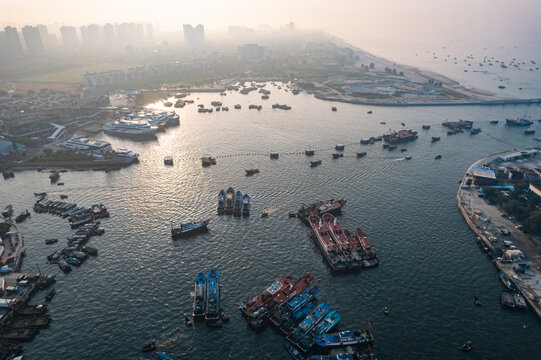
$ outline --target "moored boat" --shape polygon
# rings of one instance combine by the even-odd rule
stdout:
[[[31,215],[27,209],[26,211],[20,214],[15,218],[15,222],[18,223],[23,222],[21,221],[27,220],[25,219]]]
[[[502,271],[500,273],[500,279],[501,281],[506,287],[507,288],[513,292],[518,290],[516,285],[514,283],[509,277],[509,276]]]
[[[507,291],[503,290],[500,296],[500,298],[501,304],[508,307],[513,308],[515,307],[515,303],[513,297],[512,292]]]
[[[250,210],[250,197],[248,194],[244,194],[242,200],[243,201],[242,206],[242,215],[245,216],[249,216]]]
[[[432,137],[431,143],[432,142],[436,142],[440,140],[442,138],[438,137]]]
[[[230,187],[226,190],[225,199],[225,213],[227,214],[231,214],[233,213],[234,201],[235,192],[233,188],[231,187]]]
[[[321,217],[330,232],[330,234],[335,243],[339,248],[342,253],[345,257],[347,262],[347,266],[352,269],[359,268],[363,268],[362,259],[361,255],[357,252],[354,246],[355,240],[353,236],[348,237],[335,217],[332,214],[326,213]]]
[[[375,250],[374,249],[368,240],[365,232],[361,229],[357,227],[355,234],[355,238],[360,246],[364,252],[363,257],[363,267],[374,267],[378,265],[378,262]]]
[[[319,291],[317,285],[311,285],[300,294],[291,299],[286,303],[277,311],[271,316],[270,320],[272,324],[278,327],[308,303],[315,299]]]
[[[218,203],[217,210],[219,215],[221,215],[224,213],[225,209],[225,198],[226,194],[224,190],[223,189],[219,191],[218,198]]]
[[[322,335],[316,337],[316,345],[320,347],[328,348],[346,346],[354,346],[366,344],[372,344],[375,340],[371,331],[371,325],[369,324],[365,329],[361,330],[352,330]]]
[[[315,345],[316,337],[325,334],[337,325],[341,318],[340,314],[336,311],[331,311],[326,315],[324,319],[319,322],[312,330],[298,341],[297,345],[302,351],[307,352]]]
[[[286,276],[274,282],[266,289],[255,297],[242,304],[240,307],[240,310],[244,317],[248,319],[253,317],[255,313],[265,305],[271,301],[276,296],[281,293],[284,289],[291,288],[293,279],[291,276]]]
[[[194,318],[201,317],[205,315],[206,301],[206,276],[201,272],[196,276],[195,281],[194,297],[193,306],[193,312],[192,314]]]
[[[200,232],[207,230],[207,227],[210,222],[210,219],[206,219],[198,222],[191,222],[182,224],[176,228],[171,224],[171,233],[173,238],[181,237]]]
[[[516,308],[521,309],[525,309],[527,308],[527,304],[525,299],[521,294],[517,293],[514,293],[512,294],[514,302]]]
[[[365,156],[366,156],[367,153],[365,152],[357,152],[357,158],[361,158]]]
[[[249,170],[245,170],[246,174],[246,176],[250,176],[253,175],[257,173],[259,173],[259,169],[247,169]]]
[[[239,191],[238,190],[235,194],[234,200],[233,215],[236,216],[241,216],[242,212],[242,208],[243,202],[242,193]]]
[[[320,160],[316,160],[314,161],[310,161],[310,166],[313,167],[320,165],[323,162]]]
[[[525,118],[515,118],[513,119],[506,119],[506,125],[513,126],[529,126],[533,124],[533,121],[529,120]]]
[[[13,213],[13,209],[11,204],[9,205],[7,205],[2,212],[2,216],[5,218],[11,217]]]
[[[331,269],[338,271],[347,270],[347,262],[339,248],[333,241],[328,227],[324,224],[319,216],[312,214],[307,218],[312,228],[316,243],[321,250]]]
[[[409,129],[402,129],[404,130],[395,131],[391,130],[383,135],[384,142],[385,141],[391,143],[405,142],[410,141],[416,140],[418,136],[416,131]]]
[[[220,306],[220,295],[219,274],[217,270],[213,269],[207,274],[206,285],[206,297],[205,320],[208,322],[215,322],[220,320],[221,309]]]
[[[323,303],[317,306],[305,319],[301,321],[297,327],[288,335],[287,339],[291,342],[295,344],[305,335],[309,333],[329,312],[329,304]]]

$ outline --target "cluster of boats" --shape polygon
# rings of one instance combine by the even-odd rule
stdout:
[[[312,230],[312,236],[332,270],[341,271],[368,268],[377,266],[378,262],[375,251],[368,240],[365,232],[361,229],[357,228],[354,234],[347,230],[342,228],[336,218],[329,212],[325,213],[320,216],[315,212],[308,216],[308,221]]]
[[[503,272],[500,272],[500,279],[501,281],[507,289],[507,290],[502,291],[500,298],[501,304],[505,306],[510,308],[523,309],[527,309],[527,304],[525,298],[521,295],[517,286],[508,275]]]
[[[222,311],[220,303],[221,297],[219,279],[219,272],[215,269],[211,269],[206,276],[201,272],[195,277],[195,284],[193,304],[193,317],[195,320],[203,318],[205,319],[208,326],[215,327],[221,327],[223,323],[229,320],[227,314]]]
[[[141,113],[135,113],[130,116],[126,116],[107,123],[103,127],[103,131],[117,135],[140,136],[146,136],[155,134],[157,131],[162,130],[169,126],[179,124],[179,116],[173,112],[158,112],[154,113],[145,112]]]
[[[339,323],[341,317],[338,311],[330,311],[329,304],[317,304],[318,286],[313,284],[313,275],[307,273],[294,282],[290,275],[276,281],[260,294],[244,303],[240,306],[240,310],[250,327],[257,331],[263,329],[267,322],[271,324],[286,337],[289,342],[287,349],[295,359],[305,359],[304,354],[317,347],[321,352],[336,348],[350,347],[355,348],[355,352],[364,351],[373,343],[374,339],[369,326],[365,330],[353,331],[346,331],[333,334],[329,332]]]
[[[102,204],[94,204],[89,208],[81,207],[77,207],[77,204],[60,201],[50,200],[45,197],[46,193],[36,193],[35,195],[40,197],[33,206],[34,211],[37,213],[45,213],[45,212],[67,217],[69,224],[73,229],[97,219],[109,217],[109,213],[106,207]]]
[[[102,235],[105,231],[100,225],[99,221],[95,221],[81,226],[72,236],[68,238],[67,246],[61,250],[54,252],[47,257],[49,263],[56,263],[62,271],[66,273],[72,271],[71,266],[80,266],[89,255],[97,255],[97,249],[89,246],[85,246],[91,236]],[[46,244],[55,243],[57,239],[46,239]]]
[[[224,214],[229,215],[233,214],[235,216],[249,216],[250,212],[250,197],[247,193],[243,195],[240,191],[235,192],[233,188],[229,187],[226,191],[221,190],[218,195],[218,202],[217,211],[220,216]]]

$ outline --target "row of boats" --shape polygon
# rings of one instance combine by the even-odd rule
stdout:
[[[59,215],[63,217],[67,217],[69,224],[73,229],[97,219],[108,217],[110,215],[104,204],[93,204],[90,208],[82,207],[77,207],[77,204],[60,201],[50,200],[45,197],[41,194],[38,195],[42,196],[36,202],[33,207],[34,211],[38,213],[45,213],[45,212]]]
[[[500,274],[500,279],[503,284],[507,289],[501,292],[500,298],[501,304],[505,306],[510,308],[523,309],[527,309],[527,304],[525,299],[520,293],[518,288],[511,278],[507,274],[502,271]]]
[[[227,315],[222,311],[220,303],[221,297],[219,280],[220,280],[219,272],[215,269],[211,269],[206,275],[201,272],[195,277],[195,286],[193,300],[193,316],[195,320],[204,318],[209,326],[221,326],[223,321],[227,321],[228,319]]]
[[[10,204],[6,206],[2,212],[2,216],[5,218],[11,218],[13,214],[13,208],[11,204]],[[15,221],[17,223],[23,222],[26,218],[30,216],[29,210],[25,210],[25,211],[16,216]]]
[[[233,188],[229,187],[226,191],[221,190],[218,195],[218,200],[217,211],[220,216],[224,214],[229,215],[233,214],[235,216],[249,216],[250,212],[250,197],[247,193],[243,195],[240,191],[235,192]]]
[[[261,330],[267,323],[271,324],[286,337],[289,342],[287,349],[295,359],[305,359],[301,353],[306,353],[316,346],[321,349],[339,348],[346,346],[368,346],[373,343],[374,339],[369,326],[362,330],[347,331],[331,334],[331,330],[339,323],[341,316],[338,311],[331,311],[328,303],[317,304],[317,297],[319,293],[319,287],[313,284],[313,275],[305,274],[296,281],[290,276],[286,276],[276,281],[258,295],[244,303],[240,306],[240,310],[250,327],[256,330]]]
[[[375,267],[378,263],[377,257],[374,249],[368,240],[365,232],[358,227],[353,235],[348,229],[343,229],[335,217],[329,212],[318,215],[316,211],[308,215],[308,222],[312,230],[312,236],[319,247],[325,259],[332,270],[339,271],[351,270]]]

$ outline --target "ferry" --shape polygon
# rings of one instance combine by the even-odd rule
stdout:
[[[159,129],[155,126],[152,126],[145,122],[135,122],[121,119],[106,123],[103,127],[104,131],[109,133],[121,135],[138,136],[147,136],[152,135]]]
[[[220,306],[220,295],[219,274],[217,270],[213,269],[207,274],[206,283],[206,299],[205,320],[208,322],[215,322],[220,320],[220,315],[221,311]]]
[[[371,330],[371,325],[369,324],[365,329],[361,330],[352,330],[329,334],[321,335],[316,337],[316,345],[323,348],[328,348],[348,346],[354,346],[367,344],[371,344],[375,341]]]
[[[523,118],[516,118],[512,119],[506,119],[506,125],[513,126],[529,126],[533,124],[533,121]]]
[[[206,219],[198,222],[193,222],[182,224],[178,228],[174,228],[171,222],[171,233],[173,238],[181,237],[200,232],[207,230],[207,227],[210,222],[210,219]]]
[[[416,131],[409,129],[404,129],[402,130],[396,131],[390,130],[390,131],[383,134],[383,138],[386,142],[393,143],[412,141],[418,138],[417,131]]]
[[[331,238],[330,231],[326,225],[324,224],[319,216],[313,214],[307,217],[313,232],[315,241],[321,250],[331,269],[338,271],[342,271],[347,269],[347,261],[338,247]]]
[[[92,139],[78,136],[76,136],[71,139],[63,143],[63,147],[74,150],[82,150],[89,151],[97,153],[107,153],[113,151],[110,143],[105,141]]]
[[[223,189],[219,191],[218,198],[218,203],[217,210],[219,215],[221,215],[224,213],[225,209],[225,198],[226,194],[224,190]]]
[[[286,276],[278,280],[273,283],[266,289],[258,295],[250,300],[244,303],[240,306],[240,310],[243,316],[248,319],[253,317],[256,312],[271,301],[276,296],[286,289],[291,288],[293,279],[292,276]]]
[[[200,317],[205,315],[205,308],[207,292],[207,282],[206,284],[207,279],[201,271],[195,278],[195,287],[193,299],[193,312],[192,314],[194,318]]]

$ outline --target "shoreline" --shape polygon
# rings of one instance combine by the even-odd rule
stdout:
[[[471,196],[470,192],[466,192],[464,185],[473,168],[492,161],[504,154],[517,152],[513,150],[497,153],[481,159],[470,165],[463,177],[456,195],[457,205],[466,222],[470,228],[483,242],[485,246],[493,252],[495,248],[489,238],[489,233],[482,229],[480,225],[476,224],[474,217],[479,216],[472,211],[468,211],[465,204],[469,204],[466,195]],[[513,277],[516,275],[513,267],[513,263],[504,264],[494,259],[492,261],[498,270],[508,275],[513,281],[530,306],[529,307],[535,312],[539,319],[541,319],[541,307],[533,301],[532,297],[538,297],[539,290],[536,292],[527,282],[522,280],[518,281]],[[514,229],[514,228],[510,230],[514,239],[528,236]],[[537,278],[541,277],[541,273],[532,263],[531,271],[537,274]],[[501,211],[496,206],[487,204],[483,199],[482,202],[487,209],[488,207]],[[505,220],[497,218],[487,219],[496,223],[500,223]],[[478,186],[473,184],[467,188],[469,190],[478,188]],[[482,212],[482,209],[477,209]]]
[[[337,102],[359,105],[364,105],[388,107],[403,107],[414,106],[418,107],[423,106],[483,106],[506,105],[541,104],[541,98],[525,99],[505,99],[483,100],[466,101],[444,102],[399,102],[386,102],[368,101],[348,99],[330,97],[314,94],[314,97],[322,101]]]

